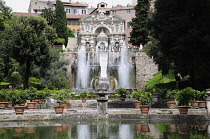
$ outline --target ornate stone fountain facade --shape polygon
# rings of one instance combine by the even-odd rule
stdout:
[[[87,50],[90,49],[96,49],[97,46],[100,50],[107,50],[109,49],[114,50],[116,51],[120,49],[120,46],[122,46],[123,42],[125,39],[125,31],[124,27],[125,25],[125,20],[122,18],[116,15],[112,15],[106,14],[103,8],[101,10],[100,8],[96,14],[94,14],[90,15],[81,19],[80,24],[81,28],[79,36],[79,45],[85,45]]]

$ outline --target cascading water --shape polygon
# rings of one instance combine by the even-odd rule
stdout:
[[[107,77],[107,67],[108,57],[108,53],[106,52],[100,52],[100,62],[101,72],[100,77]]]
[[[81,46],[81,47],[78,51],[78,64],[77,75],[76,84],[76,88],[88,88],[89,81],[90,65],[89,56],[88,54],[88,59],[86,55],[86,50],[85,46]]]
[[[122,87],[128,89],[130,88],[130,84],[129,77],[130,74],[132,69],[132,65],[128,62],[127,53],[127,48],[125,44],[125,41],[123,44],[122,50],[121,48],[120,60],[118,68],[118,83],[119,83],[118,87]]]

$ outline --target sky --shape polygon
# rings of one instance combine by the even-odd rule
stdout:
[[[29,6],[30,0],[4,0],[6,3],[6,5],[12,8],[13,12],[29,12],[27,11]],[[109,8],[110,7],[113,6],[111,5],[116,6],[118,4],[124,5],[124,6],[128,4],[132,4],[131,3],[132,0],[72,0],[72,2],[82,1],[83,2],[87,2],[85,3],[92,5],[90,6],[96,7],[98,3],[103,2],[107,3]],[[67,0],[61,0],[64,1],[69,1]]]

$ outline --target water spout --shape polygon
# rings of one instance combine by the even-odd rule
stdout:
[[[119,86],[117,87],[122,87],[128,89],[130,88],[130,84],[129,77],[130,74],[132,69],[132,65],[128,62],[127,53],[127,48],[125,44],[125,41],[123,44],[122,50],[121,48],[120,60],[118,68],[118,80]]]
[[[86,50],[85,46],[81,46],[81,47],[78,51],[78,66],[77,73],[76,88],[88,88],[89,80],[90,66],[89,53],[88,55],[88,59],[86,55]]]

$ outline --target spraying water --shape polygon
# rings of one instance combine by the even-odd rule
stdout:
[[[108,56],[108,52],[100,52],[100,62],[101,72],[100,77],[107,77],[107,68]]]
[[[89,55],[88,54],[88,59],[86,55],[86,50],[85,46],[81,46],[81,47],[78,52],[78,66],[77,73],[76,88],[88,88],[89,81],[90,65]]]
[[[130,74],[132,69],[132,65],[128,62],[127,53],[127,48],[125,44],[125,41],[123,44],[122,50],[121,48],[120,60],[118,68],[118,76],[119,86],[117,87],[122,87],[128,89],[130,88],[130,84],[129,77]]]

